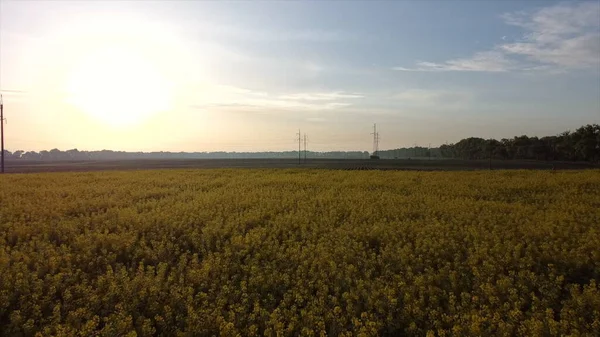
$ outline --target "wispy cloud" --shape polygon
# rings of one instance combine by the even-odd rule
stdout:
[[[197,109],[205,109],[218,107],[231,109],[240,108],[274,109],[289,110],[332,110],[352,105],[349,99],[357,99],[364,96],[356,93],[332,92],[318,92],[302,93],[280,94],[272,94],[260,91],[256,91],[238,87],[225,85],[212,85],[201,88],[201,94],[194,95],[194,103],[188,106]]]
[[[210,38],[226,38],[237,39],[245,41],[279,42],[286,41],[319,42],[331,42],[351,39],[352,36],[340,31],[329,31],[312,29],[296,30],[266,30],[253,27],[244,27],[237,25],[225,24],[213,22],[194,22],[194,26],[201,28],[197,31],[199,35]]]
[[[1,91],[0,89],[0,93],[5,94],[24,94],[28,92],[24,90],[16,90],[6,89],[2,89]]]
[[[328,101],[341,99],[354,98],[361,98],[365,96],[359,94],[353,93],[332,92],[330,93],[298,93],[286,95],[279,96],[280,99],[291,100],[298,100],[319,101]]]
[[[214,91],[224,93],[231,94],[236,95],[234,94],[241,95],[257,97],[265,97],[269,95],[265,92],[261,91],[256,91],[248,89],[238,87],[234,86],[217,84],[218,85],[214,85]]]
[[[394,70],[405,71],[477,71],[500,72],[507,71],[514,67],[513,62],[505,57],[504,53],[496,51],[477,52],[473,57],[469,58],[457,59],[447,61],[440,63],[420,61],[416,63],[417,67],[413,68],[395,67]]]
[[[451,108],[464,107],[472,101],[473,95],[469,92],[457,90],[444,90],[422,89],[411,89],[390,95],[390,97],[397,105],[415,108],[438,108],[447,109]]]
[[[33,98],[30,92],[29,92],[25,90],[5,89],[1,89],[0,92],[1,97],[0,101],[5,102],[5,103],[11,101],[11,102],[25,100],[23,99],[27,99],[31,100]]]
[[[542,9],[532,14],[524,13],[509,13],[502,16],[507,24],[524,28],[527,32],[524,36],[523,41],[503,45],[499,48],[508,54],[523,55],[530,60],[546,64],[551,64],[566,68],[585,68],[600,65],[600,2],[585,2],[573,4],[562,4]]]
[[[504,13],[501,17],[507,25],[517,26],[524,29],[523,38],[516,42],[506,43],[495,46],[492,50],[475,53],[472,57],[449,60],[440,63],[419,61],[414,68],[396,67],[392,69],[400,71],[461,71],[502,72],[515,70],[524,71],[542,71],[561,72],[573,69],[584,69],[600,66],[600,2],[586,2],[564,3],[528,12]],[[508,41],[504,35],[502,41]]]

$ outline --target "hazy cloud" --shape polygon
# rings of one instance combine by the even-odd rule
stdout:
[[[360,98],[364,96],[355,93],[331,92],[295,93],[282,95],[280,94],[271,94],[228,85],[213,85],[200,88],[201,94],[194,95],[194,103],[189,105],[190,108],[199,109],[203,109],[215,107],[220,107],[235,108],[239,107],[250,108],[266,108],[288,110],[331,110],[353,105],[346,100]]]
[[[532,14],[522,12],[505,14],[502,16],[507,24],[522,27],[526,30],[523,41],[499,46],[502,50],[509,54],[523,55],[531,60],[564,68],[586,68],[600,65],[600,2],[584,2],[572,4],[562,4],[542,9]]]
[[[247,41],[279,42],[284,41],[321,42],[329,42],[347,40],[352,37],[340,31],[328,31],[311,29],[305,30],[268,30],[238,26],[229,24],[224,24],[212,22],[194,22],[194,26],[202,26],[198,34],[208,37],[217,38],[229,38]]]
[[[417,62],[417,67],[412,69],[401,67],[395,67],[394,70],[405,71],[477,71],[500,72],[507,71],[513,67],[513,62],[505,57],[503,53],[496,51],[477,52],[472,58],[454,59],[442,63],[438,63],[421,61]]]
[[[0,90],[0,93],[5,94],[24,94],[28,92],[24,90],[18,90],[2,89],[4,90]]]
[[[472,99],[472,94],[468,92],[447,90],[410,89],[396,94],[392,94],[390,98],[401,105],[413,107],[428,107],[426,108],[434,107],[445,108],[463,106],[469,103]]]
[[[346,94],[341,92],[333,92],[331,93],[298,93],[280,96],[279,97],[280,99],[293,100],[298,100],[321,101],[328,101],[340,99],[353,98],[361,98],[365,96],[353,93]]]
[[[522,40],[516,42],[497,45],[493,50],[480,52],[469,58],[455,59],[439,63],[418,61],[416,68],[397,67],[392,69],[400,71],[465,71],[498,72],[515,70],[530,71],[546,71],[559,72],[571,69],[581,69],[600,66],[600,3],[596,2],[564,3],[530,12],[505,13],[501,17],[506,24],[520,27],[525,30]],[[502,40],[507,40],[503,35]],[[523,61],[523,57],[528,61]]]

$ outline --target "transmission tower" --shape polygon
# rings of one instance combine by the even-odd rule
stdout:
[[[298,164],[301,164],[301,145],[302,139],[300,129],[298,129],[298,133],[296,134],[297,136],[296,140],[298,141]]]
[[[378,152],[379,138],[379,134],[376,129],[376,124],[374,124],[373,129],[374,129],[373,133],[371,133],[373,136],[373,154],[372,158],[374,159],[378,158]]]

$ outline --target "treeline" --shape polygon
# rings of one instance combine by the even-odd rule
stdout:
[[[600,124],[590,124],[581,127],[574,131],[567,131],[555,136],[537,137],[520,136],[509,139],[503,139],[499,140],[474,137],[463,139],[456,143],[443,145],[437,148],[415,147],[378,151],[379,157],[383,159],[408,158],[439,158],[476,159],[515,159],[600,162]],[[74,149],[63,151],[56,149],[48,151],[5,151],[5,159],[11,160],[61,161],[92,160],[156,159],[217,159],[278,158],[282,159],[298,158],[298,151],[268,152],[131,152],[104,150],[98,151],[81,151]],[[370,154],[366,151],[341,151],[319,152],[307,151],[306,158],[353,159],[368,159]]]
[[[283,159],[298,158],[298,151],[272,152],[161,152],[131,152],[104,150],[98,151],[80,151],[77,149],[62,151],[58,149],[51,149],[53,150],[40,152],[30,151],[25,152],[21,150],[13,152],[5,150],[5,159],[10,160],[55,161],[103,160],[149,159],[221,159],[278,158]],[[306,156],[310,158],[353,159],[365,159],[369,158],[369,153],[365,151],[343,151],[317,152],[307,151]],[[304,152],[300,155],[304,158]]]
[[[474,137],[463,139],[454,144],[443,145],[438,148],[429,149],[422,147],[404,148],[384,151],[380,151],[379,155],[382,159],[435,157],[441,158],[476,159],[486,159],[490,158],[507,160],[512,159],[568,161],[581,161],[598,162],[600,158],[600,124],[590,124],[581,127],[574,131],[567,131],[555,136],[537,137],[520,136],[509,139],[486,139]]]
[[[549,136],[540,138],[536,137],[521,136],[508,139],[497,140],[493,139],[471,138],[464,139],[455,144],[440,146],[440,152],[443,157],[470,159],[482,159],[491,157],[495,159],[522,159],[596,162],[600,160],[600,124],[582,126],[573,132],[567,131],[555,136]]]
[[[439,148],[431,148],[416,146],[418,147],[403,148],[388,150],[379,151],[378,154],[381,159],[394,159],[417,158],[438,158],[442,157],[441,153]]]

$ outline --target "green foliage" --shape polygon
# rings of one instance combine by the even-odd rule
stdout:
[[[295,170],[168,170],[152,171],[0,175],[0,336],[10,336],[514,336],[596,336],[600,330],[600,177],[599,171],[569,172],[512,171],[474,172],[422,172]]]
[[[502,159],[524,159],[547,160],[580,161],[600,162],[600,125],[596,124],[584,125],[573,132],[568,131],[556,136],[538,138],[538,137],[519,136],[512,139],[503,139],[499,141],[493,139],[489,140],[474,137],[463,139],[455,144],[443,145],[439,149],[441,156],[450,158],[477,159],[493,158]]]

